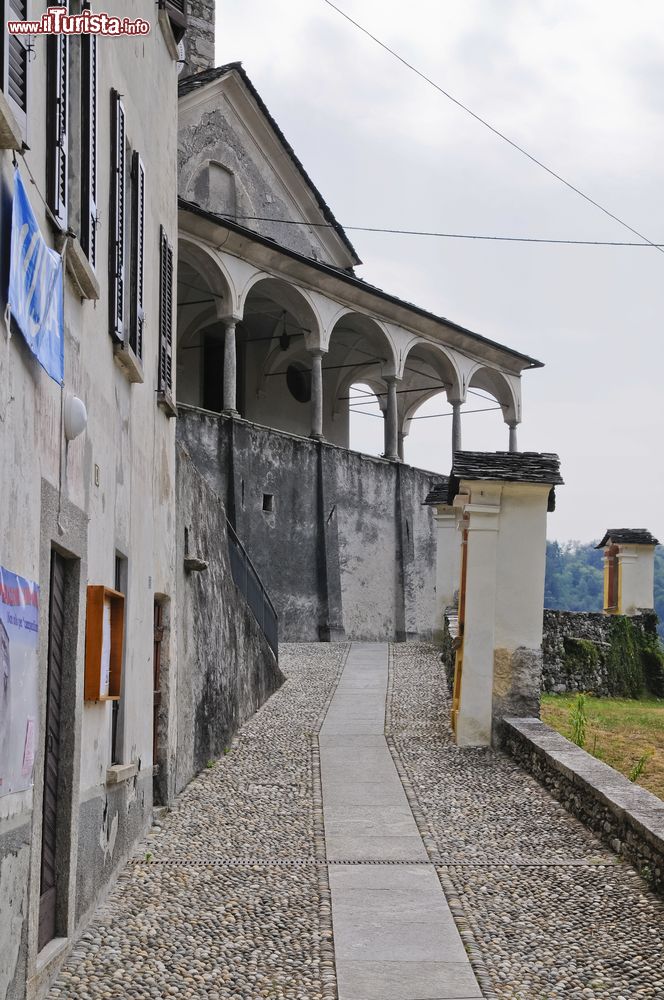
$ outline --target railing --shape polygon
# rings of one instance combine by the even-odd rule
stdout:
[[[264,587],[261,580],[231,524],[227,520],[228,542],[229,554],[233,579],[237,587],[242,593],[276,657],[278,657],[278,620],[276,612]]]

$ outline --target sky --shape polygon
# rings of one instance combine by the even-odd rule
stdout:
[[[651,247],[544,246],[348,232],[362,262],[357,275],[390,292],[546,363],[543,369],[524,373],[519,449],[559,453],[564,480],[547,528],[550,539],[590,541],[609,527],[647,527],[664,541],[663,409],[661,384],[664,376],[664,254]],[[598,240],[631,240],[637,238],[541,170],[415,75],[320,0],[217,0],[217,62],[239,60],[341,224],[479,234]],[[652,241],[664,243],[662,168],[664,155],[664,16],[659,0],[628,4],[605,0],[425,0],[337,0],[341,8],[474,111]],[[451,410],[443,395],[425,403],[417,415],[448,414],[413,422],[404,457],[410,464],[448,474],[450,467]],[[463,448],[492,451],[507,448],[508,431],[499,412],[468,414],[463,421]],[[382,444],[380,422],[369,416],[354,416],[351,446],[378,453]],[[491,404],[469,398],[468,409]]]

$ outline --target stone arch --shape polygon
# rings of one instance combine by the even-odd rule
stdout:
[[[454,356],[442,346],[422,338],[416,338],[409,343],[403,354],[402,366],[399,374],[404,382],[409,380],[409,376],[416,376],[430,378],[437,376],[442,384],[438,384],[438,391],[445,391],[450,399],[463,399],[463,381]],[[418,359],[432,370],[424,375],[421,366],[415,365]]]
[[[265,301],[270,301],[287,313],[291,314],[304,334],[306,344],[310,350],[322,348],[322,323],[316,306],[308,292],[299,286],[265,272],[257,272],[246,283],[239,296],[239,305],[241,317],[246,318],[248,305],[252,297]]]

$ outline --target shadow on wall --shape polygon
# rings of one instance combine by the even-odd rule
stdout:
[[[175,699],[176,752],[166,783],[169,802],[211,760],[221,756],[242,724],[280,687],[284,680],[275,656],[245,599],[233,582],[229,555],[225,508],[221,500],[199,474],[185,449],[177,446],[177,512],[178,660],[175,692],[169,686],[169,697]],[[186,569],[185,562],[185,528],[188,547]]]

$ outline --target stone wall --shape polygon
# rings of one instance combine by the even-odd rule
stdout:
[[[290,641],[348,638],[368,640],[431,638],[435,613],[435,534],[432,510],[421,503],[436,477],[431,473],[249,423],[182,406],[178,423],[179,440],[212,490],[223,498],[228,515],[266,587],[278,613],[281,638]]]
[[[163,764],[159,779],[160,798],[167,803],[212,759],[221,756],[237,730],[284,681],[276,659],[244,597],[233,583],[229,558],[225,508],[219,497],[204,480],[182,447],[177,448],[178,663],[176,679],[164,672],[162,686],[167,699],[175,702],[174,737],[169,740],[170,754]],[[197,557],[205,567],[194,571],[185,569],[185,528],[189,555]]]
[[[502,745],[523,768],[533,775],[573,814],[592,830],[618,854],[634,865],[657,891],[664,894],[664,812],[660,798],[629,781],[610,767],[573,744],[537,719],[512,719],[504,719],[502,731]]]
[[[657,618],[654,612],[646,611],[630,618],[587,612],[544,611],[542,690],[547,693],[563,693],[569,691],[591,691],[598,696],[628,695],[630,683],[638,683],[638,678],[631,678],[631,672],[638,670],[638,664],[630,666],[629,658],[639,657],[640,649],[621,649],[621,638],[633,636],[635,645],[641,646],[644,639],[646,646],[657,638]]]
[[[187,29],[183,39],[185,54],[185,60],[180,75],[181,79],[213,67],[215,63],[215,0],[188,0],[188,20]]]

